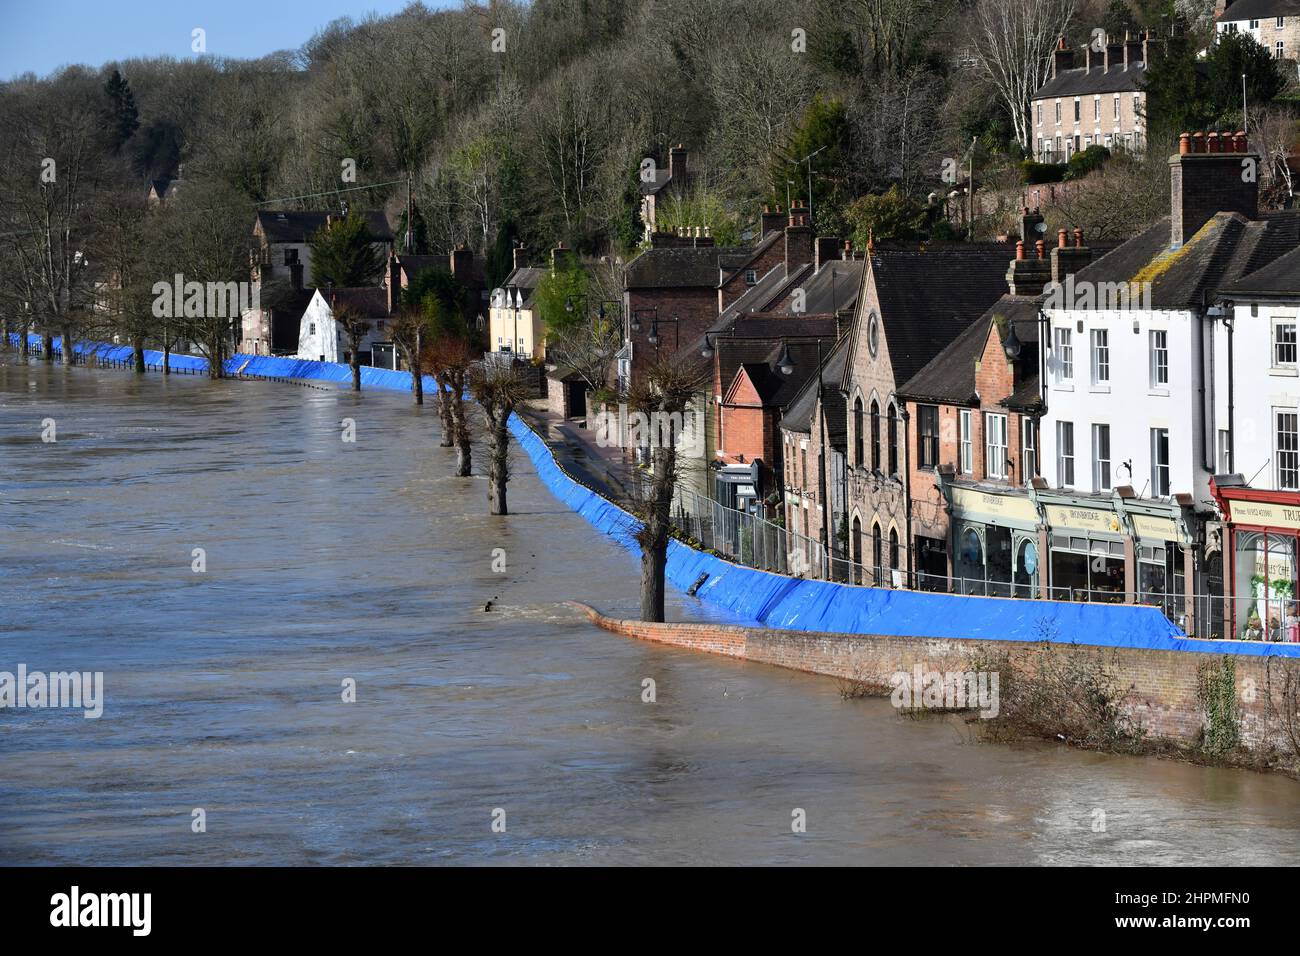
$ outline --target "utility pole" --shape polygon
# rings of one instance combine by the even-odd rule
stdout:
[[[968,241],[973,241],[974,237],[974,188],[973,173],[975,146],[977,141],[977,137],[973,137],[969,153],[968,174]]]
[[[409,255],[413,254],[412,249],[412,179],[411,174],[408,170],[406,187],[406,219],[405,242],[405,253]]]
[[[1242,130],[1248,134],[1247,91],[1247,73],[1242,73],[1242,91],[1243,113],[1243,121]]]

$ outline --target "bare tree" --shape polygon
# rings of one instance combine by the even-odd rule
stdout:
[[[489,454],[489,512],[494,515],[508,515],[506,490],[509,477],[509,438],[508,421],[515,407],[525,399],[528,393],[526,381],[513,367],[502,364],[485,363],[475,367],[470,376],[470,390],[482,409],[487,427]]]
[[[349,303],[331,303],[335,322],[340,326],[348,345],[348,357],[352,375],[352,387],[354,391],[361,391],[361,377],[360,348],[371,327],[370,323],[357,308]]]
[[[1263,166],[1261,179],[1264,193],[1270,206],[1280,208],[1295,196],[1294,172],[1288,162],[1297,141],[1295,120],[1287,108],[1271,104],[1267,104],[1251,110],[1249,115],[1252,145],[1260,154]]]
[[[631,509],[643,523],[636,536],[642,550],[641,571],[641,607],[642,621],[663,622],[665,606],[665,566],[671,530],[671,503],[682,465],[677,446],[685,419],[695,395],[703,385],[703,376],[699,365],[686,362],[674,362],[665,358],[658,361],[634,384],[627,397],[629,410],[642,417],[649,435],[644,436],[651,450],[652,477],[648,484],[632,493]]]
[[[973,11],[970,24],[972,44],[971,52],[982,72],[990,79],[1007,109],[1019,145],[1028,151],[1030,144],[1030,96],[1045,83],[1050,73],[1051,52],[1073,17],[1076,0],[979,0]]]
[[[457,450],[456,476],[469,477],[472,469],[470,432],[465,401],[465,392],[468,385],[471,366],[471,352],[467,343],[457,336],[440,335],[426,351],[427,364],[435,370],[440,392],[440,411],[445,409],[443,445],[454,445]]]
[[[406,364],[412,377],[412,391],[414,403],[419,406],[424,405],[423,381],[424,367],[424,346],[428,333],[428,322],[421,309],[407,307],[403,309],[393,324],[391,333],[393,341]]]

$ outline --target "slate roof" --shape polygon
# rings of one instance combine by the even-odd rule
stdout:
[[[257,213],[256,221],[260,224],[267,241],[271,243],[289,242],[294,243],[306,243],[311,235],[324,225],[328,216],[337,215],[335,211],[278,211],[262,210]],[[377,210],[359,211],[366,220],[375,239],[382,242],[392,241],[394,237],[383,212]]]
[[[1170,249],[1170,224],[1167,216],[1085,268],[1075,275],[1075,283],[1151,282],[1150,305],[1154,308],[1185,310],[1199,307],[1203,301],[1212,300],[1224,289],[1231,288],[1300,245],[1300,211],[1287,211],[1249,220],[1238,213],[1217,213],[1180,248]]]
[[[1033,93],[1031,100],[1061,97],[1067,97],[1144,91],[1146,65],[1141,60],[1125,69],[1122,63],[1107,70],[1102,65],[1095,65],[1090,69],[1082,67],[1058,71],[1057,75]]]
[[[431,268],[440,268],[451,273],[451,255],[424,255],[402,254],[397,257],[399,266],[409,282],[425,270]],[[481,256],[471,256],[469,275],[456,277],[464,284],[482,283],[485,278],[486,261]]]
[[[326,290],[318,290],[332,309],[345,303],[355,308],[365,317],[385,317],[389,316],[387,290],[382,287],[364,287],[362,288],[341,288],[332,290],[333,299]]]
[[[975,378],[975,364],[982,356],[992,322],[1000,318],[1011,322],[1022,345],[1021,366],[1036,375],[1039,325],[1038,320],[1041,297],[1015,296],[1009,294],[1003,296],[977,320],[960,333],[957,337],[898,390],[900,396],[914,400],[973,406],[979,403]]]
[[[511,271],[502,284],[502,288],[516,286],[523,291],[524,297],[523,309],[531,309],[536,291],[542,279],[549,270],[545,267],[520,267]]]
[[[717,288],[719,281],[719,258],[725,255],[732,255],[746,251],[737,247],[701,246],[697,247],[654,248],[644,251],[627,265],[625,289],[653,288]]]
[[[852,308],[858,297],[865,262],[861,260],[832,260],[822,264],[821,268],[797,286],[804,291],[803,314],[809,315],[824,314],[832,315],[839,311]],[[783,314],[792,314],[793,299],[789,299],[777,311]]]
[[[642,195],[658,194],[671,180],[671,174],[669,169],[656,167],[654,171],[654,177],[653,181],[640,181],[640,191]]]
[[[1251,273],[1222,290],[1226,297],[1282,297],[1289,298],[1300,297],[1300,247],[1281,256],[1270,264]]]
[[[847,449],[847,404],[844,396],[837,386],[847,365],[849,336],[844,336],[836,344],[824,361],[822,377],[822,413],[825,420],[827,436],[832,447],[842,451]],[[813,410],[817,402],[816,376],[809,376],[798,394],[785,409],[781,422],[781,427],[791,431],[810,434]]]
[[[1007,244],[958,244],[921,250],[880,247],[869,255],[880,307],[880,328],[886,342],[896,382],[906,382],[1007,292],[1006,273],[1015,250]],[[853,337],[865,333],[866,319],[860,306],[854,326]],[[848,366],[840,386],[848,390]]]
[[[1219,22],[1235,22],[1245,20],[1284,16],[1300,16],[1300,0],[1235,0],[1219,18]]]
[[[789,405],[808,382],[814,380],[818,354],[816,341],[769,342],[765,342],[768,349],[761,360],[740,362],[730,379],[722,378],[727,385],[726,394],[730,392],[742,370],[753,383],[764,408],[782,409]],[[794,366],[792,373],[787,376],[779,370],[778,363],[787,346]],[[734,350],[757,352],[761,342],[746,342],[747,348]],[[823,357],[828,344],[823,343]]]

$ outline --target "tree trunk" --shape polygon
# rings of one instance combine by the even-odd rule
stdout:
[[[676,451],[669,447],[657,447],[654,452],[654,473],[648,506],[639,538],[642,548],[642,563],[641,598],[642,620],[649,622],[663,622],[665,609],[665,568],[671,525],[671,504],[676,478]]]
[[[412,388],[414,397],[414,401],[417,406],[422,406],[424,403],[424,394],[422,378],[422,371],[418,364],[412,363]]]
[[[361,391],[361,368],[358,354],[354,346],[351,355],[350,362],[352,373],[352,389],[355,391]]]
[[[435,375],[435,383],[437,390],[436,400],[437,408],[442,427],[442,432],[439,443],[439,447],[452,447],[454,443],[454,425],[449,394],[444,382],[440,376]]]
[[[454,441],[457,452],[456,477],[470,477],[472,470],[470,433],[468,425],[463,397],[452,393],[448,399],[452,414]]]
[[[663,542],[643,548],[641,564],[641,620],[648,622],[663,622],[665,617],[665,573],[667,542]]]
[[[163,362],[163,375],[170,375],[170,357],[171,353],[170,344],[170,340],[167,340],[164,345]]]
[[[507,427],[508,414],[495,411],[490,434],[490,450],[489,493],[490,515],[508,515],[507,496],[509,435]]]
[[[134,371],[138,374],[144,374],[146,370],[143,342],[142,337],[137,337],[132,340]]]
[[[48,363],[53,363],[53,335],[47,332],[42,335],[42,356],[44,361]]]
[[[66,366],[74,365],[75,353],[73,346],[74,340],[69,328],[66,327],[61,330],[61,350],[62,364]]]

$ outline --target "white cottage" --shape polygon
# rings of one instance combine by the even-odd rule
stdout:
[[[393,369],[397,367],[395,350],[391,336],[394,317],[389,313],[387,292],[383,287],[326,290],[317,289],[301,318],[297,358],[316,361],[351,363],[347,334],[335,317],[335,309],[345,303],[356,309],[371,325],[358,350],[361,364]]]

